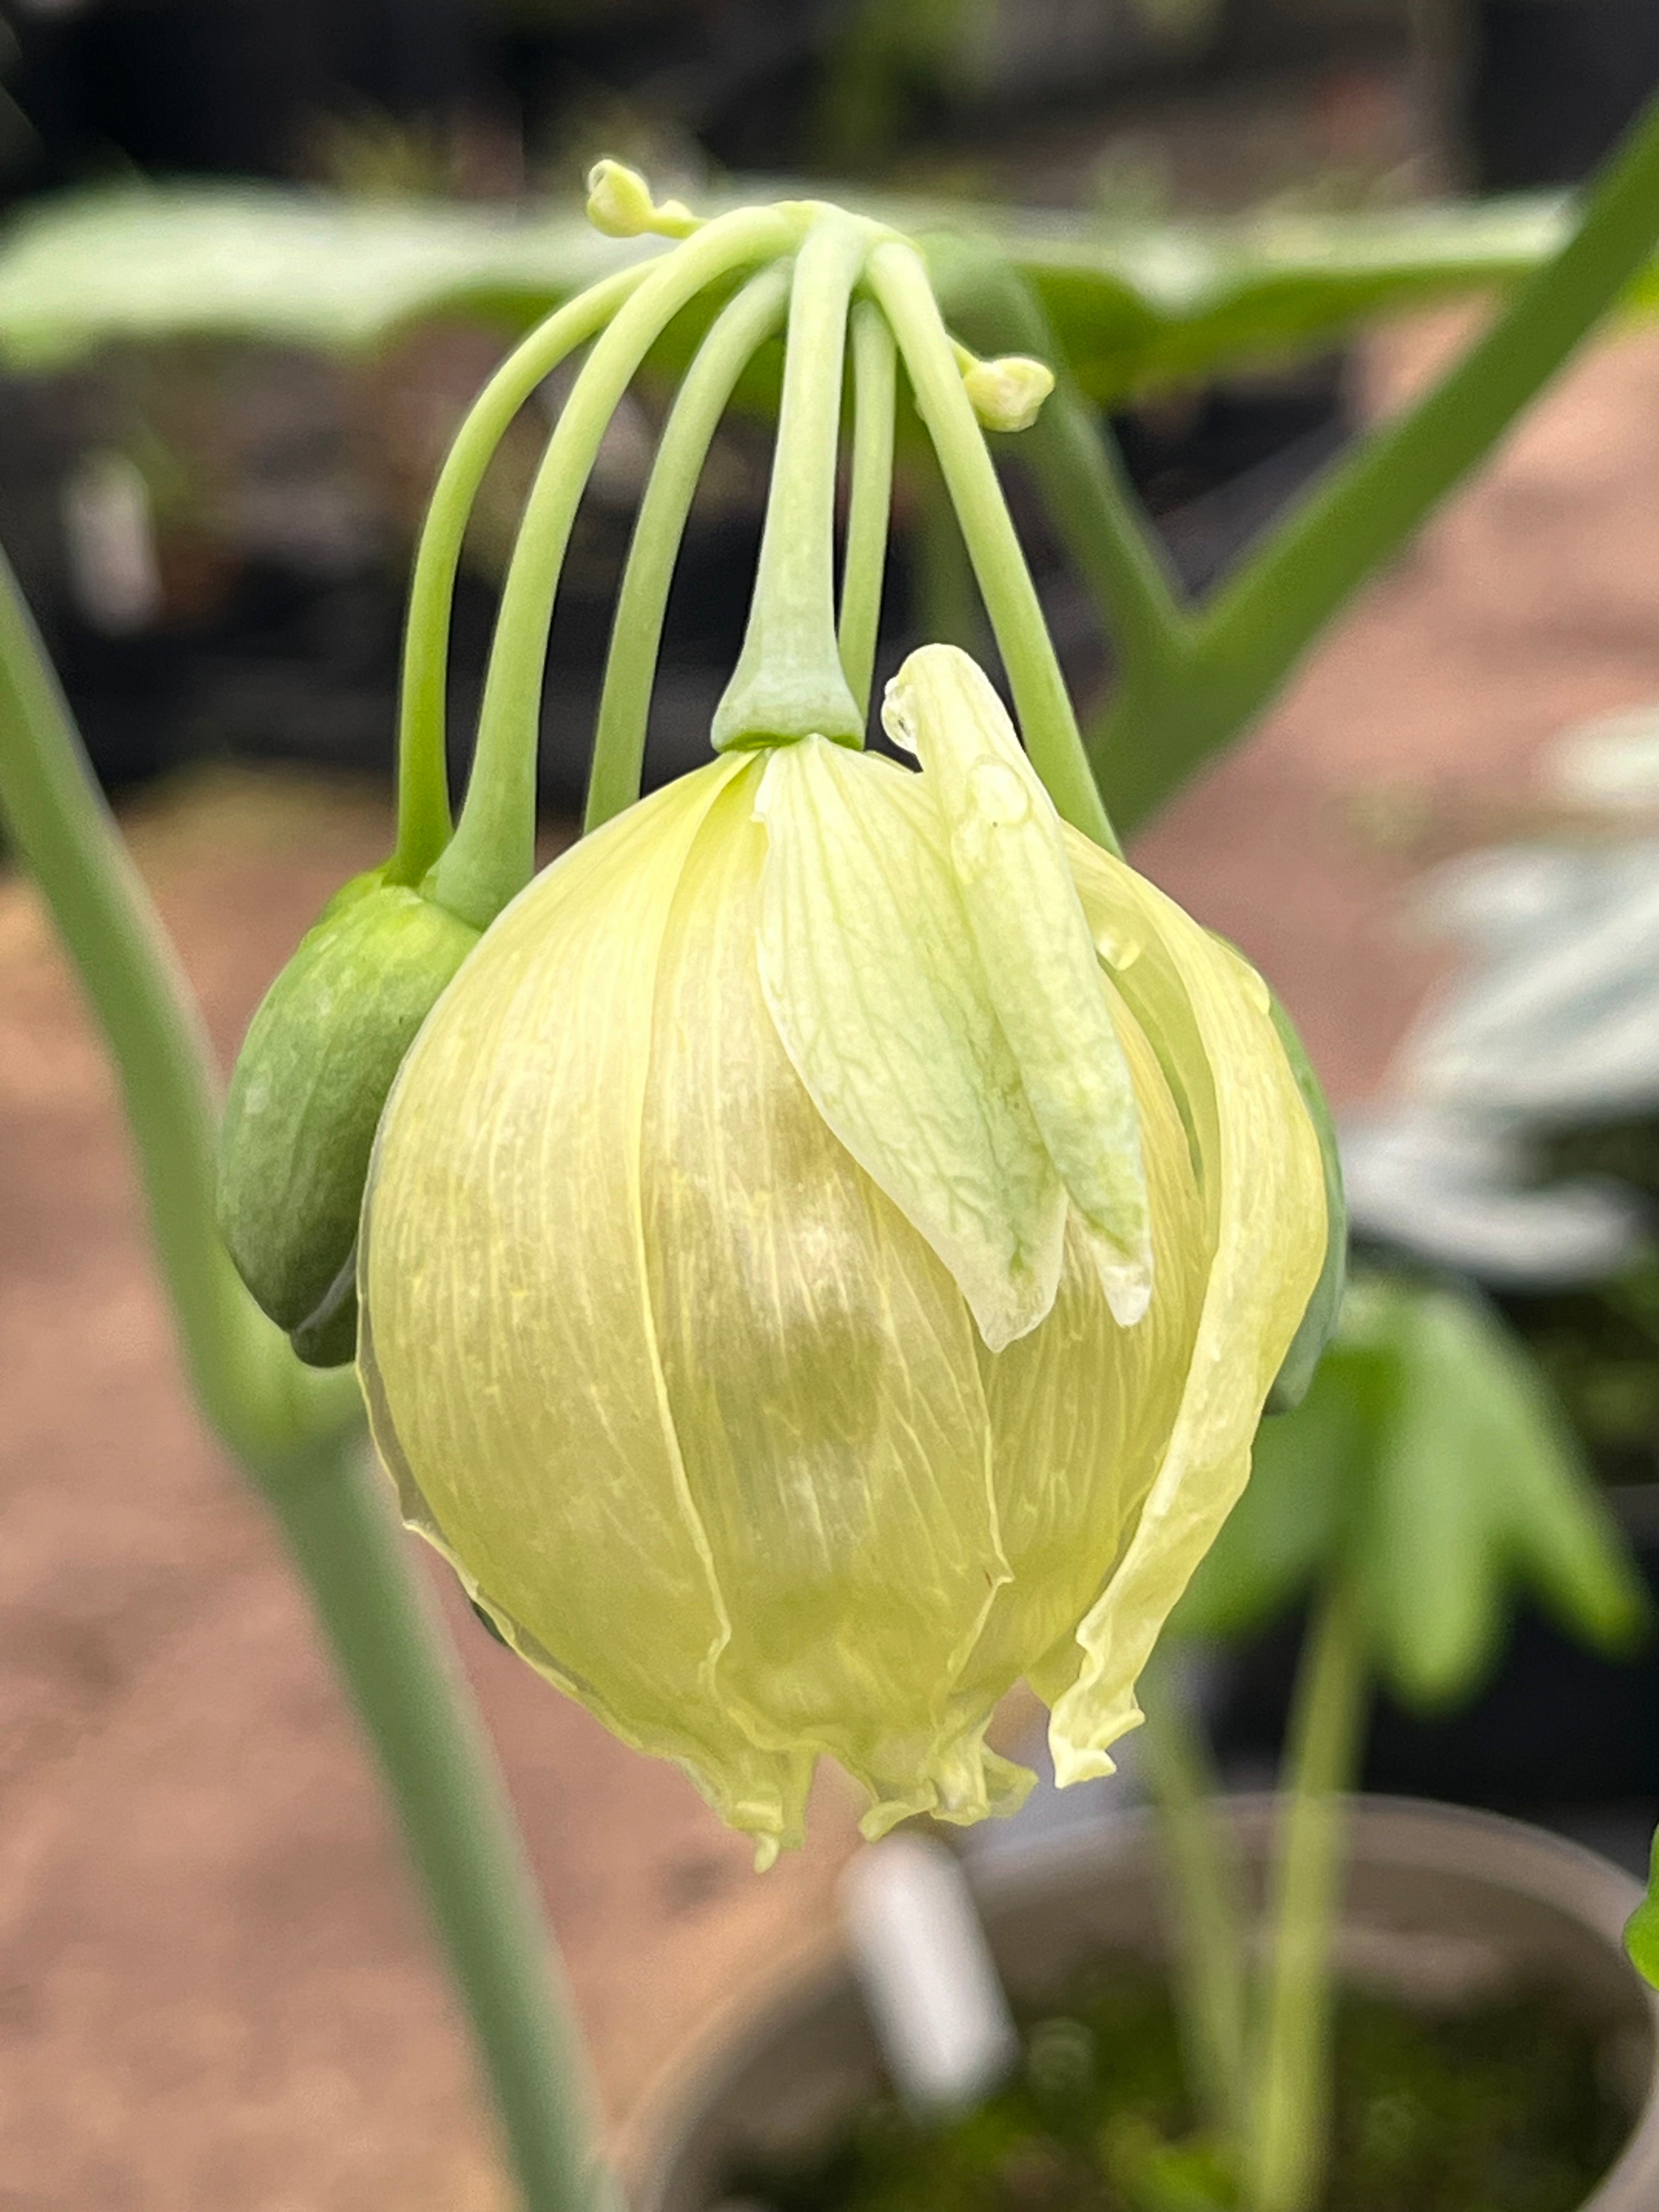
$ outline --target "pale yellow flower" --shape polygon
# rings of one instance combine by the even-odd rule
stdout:
[[[983,1746],[994,1705],[1022,1676],[1048,1702],[1060,1779],[1109,1771],[1109,1746],[1138,1720],[1133,1686],[1166,1616],[1243,1483],[1259,1411],[1320,1273],[1327,1228],[1319,1147],[1254,970],[1129,869],[1060,823],[989,685],[964,655],[936,647],[913,656],[889,692],[888,727],[920,754],[921,774],[817,739],[725,757],[635,806],[552,865],[488,932],[408,1055],[381,1126],[362,1235],[362,1366],[378,1440],[410,1522],[441,1547],[514,1648],[632,1744],[678,1762],[765,1860],[799,1836],[813,1764],[827,1752],[870,1790],[869,1834],[924,1808],[963,1821],[1018,1804],[1030,1778]]]

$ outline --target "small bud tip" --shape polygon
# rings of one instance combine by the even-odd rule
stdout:
[[[678,199],[655,204],[647,183],[640,173],[618,161],[605,158],[588,173],[586,212],[589,222],[605,236],[631,238],[652,234],[676,238],[684,237],[698,227],[698,219]]]
[[[1002,432],[1015,432],[1030,427],[1054,387],[1054,375],[1046,365],[1028,356],[1010,356],[975,363],[963,371],[963,385],[981,427]]]

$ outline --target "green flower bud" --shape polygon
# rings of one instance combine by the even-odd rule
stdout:
[[[291,1334],[301,1357],[317,1365],[343,1364],[355,1356],[356,1299],[353,1260],[362,1195],[378,1120],[398,1066],[426,1016],[477,941],[478,933],[413,890],[386,884],[380,869],[349,882],[330,902],[256,1011],[232,1077],[221,1140],[219,1191],[220,1228],[240,1273],[264,1311]]]
[[[1133,1688],[1164,1620],[1243,1486],[1259,1413],[1321,1273],[1328,1224],[1318,1141],[1255,973],[1128,868],[1060,823],[989,685],[962,653],[929,647],[900,672],[887,712],[922,772],[817,738],[720,758],[623,814],[555,863],[495,923],[410,1050],[383,1116],[363,1212],[362,1370],[375,1435],[410,1521],[441,1548],[514,1648],[632,1744],[678,1762],[765,1861],[799,1835],[814,1762],[828,1752],[870,1790],[869,1834],[924,1808],[963,1822],[1017,1806],[1031,1778],[984,1747],[994,1705],[1023,1675],[1048,1703],[1060,1781],[1110,1771],[1109,1746],[1139,1718]]]
[[[1272,1018],[1320,1139],[1328,1227],[1324,1262],[1312,1296],[1269,1395],[1265,1410],[1271,1415],[1292,1412],[1302,1403],[1321,1360],[1338,1329],[1347,1283],[1348,1243],[1346,1206],[1339,1146],[1328,1103],[1294,1024],[1275,997],[1272,1005]]]

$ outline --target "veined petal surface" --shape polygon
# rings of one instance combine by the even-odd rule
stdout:
[[[1328,1231],[1319,1141],[1273,1023],[1267,990],[1246,962],[1125,866],[1068,830],[1066,852],[1097,940],[1134,949],[1114,979],[1144,1031],[1160,1037],[1171,1092],[1178,1093],[1200,1164],[1206,1285],[1195,1334],[1169,1439],[1121,1559],[1076,1633],[1076,1677],[1066,1686],[1070,1656],[1057,1651],[1038,1688],[1053,1704],[1050,1742],[1061,1783],[1112,1771],[1107,1747],[1140,1719],[1133,1690],[1165,1620],[1243,1486],[1261,1409],[1322,1269]]]
[[[406,1516],[443,1549],[511,1643],[632,1744],[684,1765],[727,1820],[771,1844],[796,1838],[810,1759],[759,1751],[701,1686],[730,1626],[675,1436],[656,1349],[641,1224],[640,1157],[657,972],[681,874],[708,811],[750,764],[738,757],[685,777],[577,845],[539,877],[484,936],[465,990],[441,999],[402,1068],[382,1122],[366,1204],[360,1279],[368,1323],[362,1358],[377,1444],[401,1486]]]
[[[1145,1311],[1152,1290],[1152,1239],[1136,1100],[1053,803],[1020,745],[1002,702],[976,663],[956,647],[933,644],[912,653],[887,688],[883,720],[890,735],[921,758],[923,787],[938,809],[992,1004],[1012,1052],[1043,1143],[1086,1228],[1115,1317],[1127,1327]]]
[[[712,810],[682,877],[657,985],[653,1060],[643,1127],[645,1245],[663,1374],[693,1498],[732,1627],[709,1668],[710,1689],[761,1745],[829,1750],[873,1793],[872,1831],[910,1812],[970,1799],[984,1813],[990,1784],[947,1725],[951,1684],[1006,1576],[989,1478],[989,1435],[970,1316],[948,1272],[825,1122],[777,1038],[763,999],[757,944],[775,823],[753,819],[747,785],[737,785]]]
[[[1027,1333],[1050,1310],[1059,1279],[1067,1195],[1046,1150],[988,987],[939,816],[919,777],[878,757],[812,738],[772,753],[756,805],[767,836],[758,921],[759,972],[767,1007],[792,1064],[825,1123],[949,1267],[992,1350]]]

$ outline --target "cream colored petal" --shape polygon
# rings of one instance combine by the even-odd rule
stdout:
[[[415,1524],[464,1565],[469,1585],[522,1652],[632,1744],[683,1763],[727,1819],[758,1835],[763,1853],[798,1834],[811,1758],[760,1752],[700,1686],[728,1624],[678,1449],[650,1328],[640,1217],[639,1159],[655,981],[681,871],[710,806],[754,765],[734,759],[684,779],[578,845],[542,875],[489,930],[466,968],[466,986],[441,1000],[404,1066],[383,1121],[366,1203],[361,1280],[368,1322],[363,1363],[377,1437]]]
[[[919,754],[925,784],[948,830],[949,850],[996,1016],[1012,1048],[1043,1142],[1085,1228],[1113,1313],[1127,1327],[1140,1318],[1152,1291],[1152,1240],[1138,1115],[1129,1071],[1117,1040],[1091,934],[1067,864],[1060,820],[993,687],[969,657],[955,647],[933,644],[912,653],[887,689],[883,719],[890,737]]]
[[[731,1615],[731,1636],[711,1665],[711,1685],[763,1747],[828,1749],[886,1806],[924,1807],[961,1788],[960,1723],[945,1725],[951,1682],[1006,1571],[990,1492],[988,1433],[970,1316],[948,1272],[827,1127],[786,1056],[763,1001],[755,948],[768,833],[750,817],[747,789],[732,788],[712,816],[683,877],[660,975],[643,1155],[646,1240],[658,1342],[690,1487]]]
[[[1027,1333],[1049,1311],[1058,1281],[1067,1197],[1048,1157],[992,1002],[935,810],[915,775],[875,757],[812,738],[773,752],[756,807],[767,831],[758,934],[760,975],[767,1006],[793,1066],[829,1127],[946,1264],[993,1349]]]
[[[1139,1103],[1155,1239],[1155,1287],[1146,1318],[1127,1331],[1113,1320],[1089,1251],[1073,1223],[1056,1307],[1041,1330],[981,1364],[994,1435],[994,1476],[1000,1528],[1013,1579],[1000,1592],[959,1685],[969,1707],[978,1707],[1036,1668],[1056,1643],[1070,1644],[1074,1674],[1078,1653],[1073,1633],[1120,1561],[1159,1466],[1180,1407],[1207,1272],[1201,1207],[1181,1124],[1150,1045],[1126,1013],[1120,1029]]]
[[[1317,1138],[1273,1027],[1265,987],[1244,962],[1123,866],[1072,835],[1066,846],[1096,934],[1110,942],[1139,938],[1140,956],[1123,969],[1118,981],[1143,1027],[1161,1030],[1198,1139],[1210,1256],[1203,1304],[1182,1397],[1166,1450],[1117,1571],[1076,1633],[1081,1656],[1076,1680],[1055,1701],[1050,1735],[1058,1779],[1066,1783],[1111,1770],[1107,1747],[1139,1719],[1133,1689],[1164,1620],[1242,1488],[1263,1401],[1320,1273],[1326,1238],[1325,1194]]]

